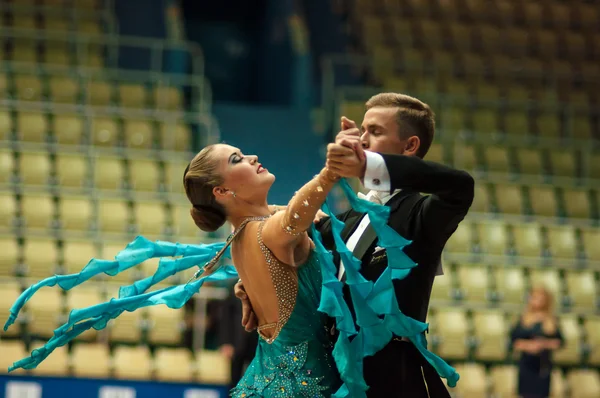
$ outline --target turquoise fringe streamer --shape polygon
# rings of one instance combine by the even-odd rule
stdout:
[[[403,314],[398,307],[392,280],[405,278],[416,265],[404,252],[403,248],[411,243],[387,225],[390,212],[388,207],[375,204],[358,198],[346,181],[342,179],[340,185],[354,210],[368,214],[379,239],[379,246],[386,249],[389,266],[376,282],[368,281],[359,273],[361,264],[347,248],[341,237],[344,224],[335,217],[326,202],[322,208],[331,218],[335,246],[345,266],[348,284],[356,313],[356,326],[342,292],[343,283],[337,279],[332,253],[325,249],[318,231],[312,226],[316,254],[320,261],[323,278],[321,300],[318,310],[335,319],[339,335],[333,353],[343,384],[333,397],[366,397],[367,386],[363,376],[363,358],[374,354],[388,344],[393,334],[408,337],[421,353],[448,382],[451,387],[455,386],[459,376],[456,371],[440,358],[427,350],[427,344],[424,333],[428,326]],[[33,369],[47,357],[53,350],[66,344],[88,329],[104,329],[109,321],[119,316],[122,312],[162,304],[174,309],[182,307],[205,283],[239,278],[235,268],[230,265],[220,267],[213,273],[189,283],[148,292],[150,288],[174,274],[197,266],[202,267],[224,246],[224,242],[205,245],[191,245],[158,241],[152,242],[140,236],[133,241],[111,261],[93,259],[77,274],[52,276],[37,283],[25,290],[12,306],[4,330],[14,323],[23,306],[41,287],[51,287],[57,285],[64,290],[68,290],[102,273],[113,276],[152,258],[160,258],[158,268],[152,276],[120,288],[119,297],[98,305],[71,311],[67,322],[55,330],[52,338],[43,346],[33,351],[30,356],[14,363],[9,372],[18,368]],[[223,257],[230,257],[228,249]]]

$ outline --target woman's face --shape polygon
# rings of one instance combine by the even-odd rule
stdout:
[[[235,198],[251,202],[255,200],[264,201],[272,184],[275,180],[275,176],[268,171],[258,160],[258,157],[254,155],[244,155],[241,150],[232,146],[224,144],[217,144],[213,150],[213,153],[219,164],[219,171],[224,180],[222,185],[214,189],[215,196],[222,198],[227,195],[232,196],[235,192]]]
[[[529,302],[530,308],[535,311],[539,311],[546,310],[549,304],[549,299],[547,293],[542,289],[533,289],[530,295]]]

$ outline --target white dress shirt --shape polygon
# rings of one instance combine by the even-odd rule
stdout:
[[[400,190],[396,190],[390,194],[391,186],[390,176],[386,166],[385,161],[381,155],[377,153],[369,151],[365,151],[366,159],[366,167],[363,185],[370,190],[367,195],[359,193],[359,197],[374,202],[385,205],[391,198],[397,194]],[[358,226],[346,242],[346,245],[351,252],[354,250],[357,244],[370,222],[368,214],[365,214]],[[338,279],[342,279],[345,270],[343,262],[341,262],[338,275]],[[440,262],[436,275],[443,275],[442,267]]]

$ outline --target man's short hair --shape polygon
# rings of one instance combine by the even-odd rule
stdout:
[[[416,98],[406,95],[398,93],[380,93],[370,98],[365,104],[367,110],[376,107],[397,107],[397,121],[399,128],[401,138],[405,139],[411,136],[418,136],[420,140],[420,145],[416,155],[421,158],[426,155],[433,141],[435,130],[435,115],[429,106]]]

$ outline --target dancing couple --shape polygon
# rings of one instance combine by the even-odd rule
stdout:
[[[459,378],[455,370],[427,349],[425,321],[433,279],[440,269],[441,249],[467,213],[473,199],[473,180],[467,173],[422,160],[433,140],[434,116],[427,104],[402,94],[383,93],[369,99],[361,130],[354,122],[342,117],[342,131],[328,148],[327,163],[320,173],[298,190],[285,207],[267,205],[267,196],[275,177],[253,156],[245,155],[237,148],[222,144],[206,147],[195,156],[184,173],[185,192],[192,205],[191,215],[199,229],[214,232],[228,220],[235,230],[225,242],[207,245],[185,245],[137,238],[112,260],[92,260],[79,274],[54,276],[28,288],[14,304],[5,328],[14,322],[21,307],[40,287],[57,285],[68,290],[100,273],[113,275],[154,257],[161,258],[155,275],[121,288],[118,299],[71,312],[67,323],[56,330],[48,343],[11,367],[33,368],[55,349],[91,328],[100,329],[122,312],[159,304],[180,309],[206,282],[240,278],[237,289],[244,298],[244,325],[250,330],[256,324],[260,341],[253,361],[231,394],[235,397],[450,397],[440,377],[453,387]],[[327,194],[339,183],[353,209],[339,216],[332,214],[326,202]],[[201,267],[187,284],[152,291],[148,289],[171,275],[197,266]],[[356,196],[344,178],[358,177],[371,192],[363,198]],[[325,214],[317,224],[313,222],[321,208]],[[232,265],[220,263],[230,257]]]

